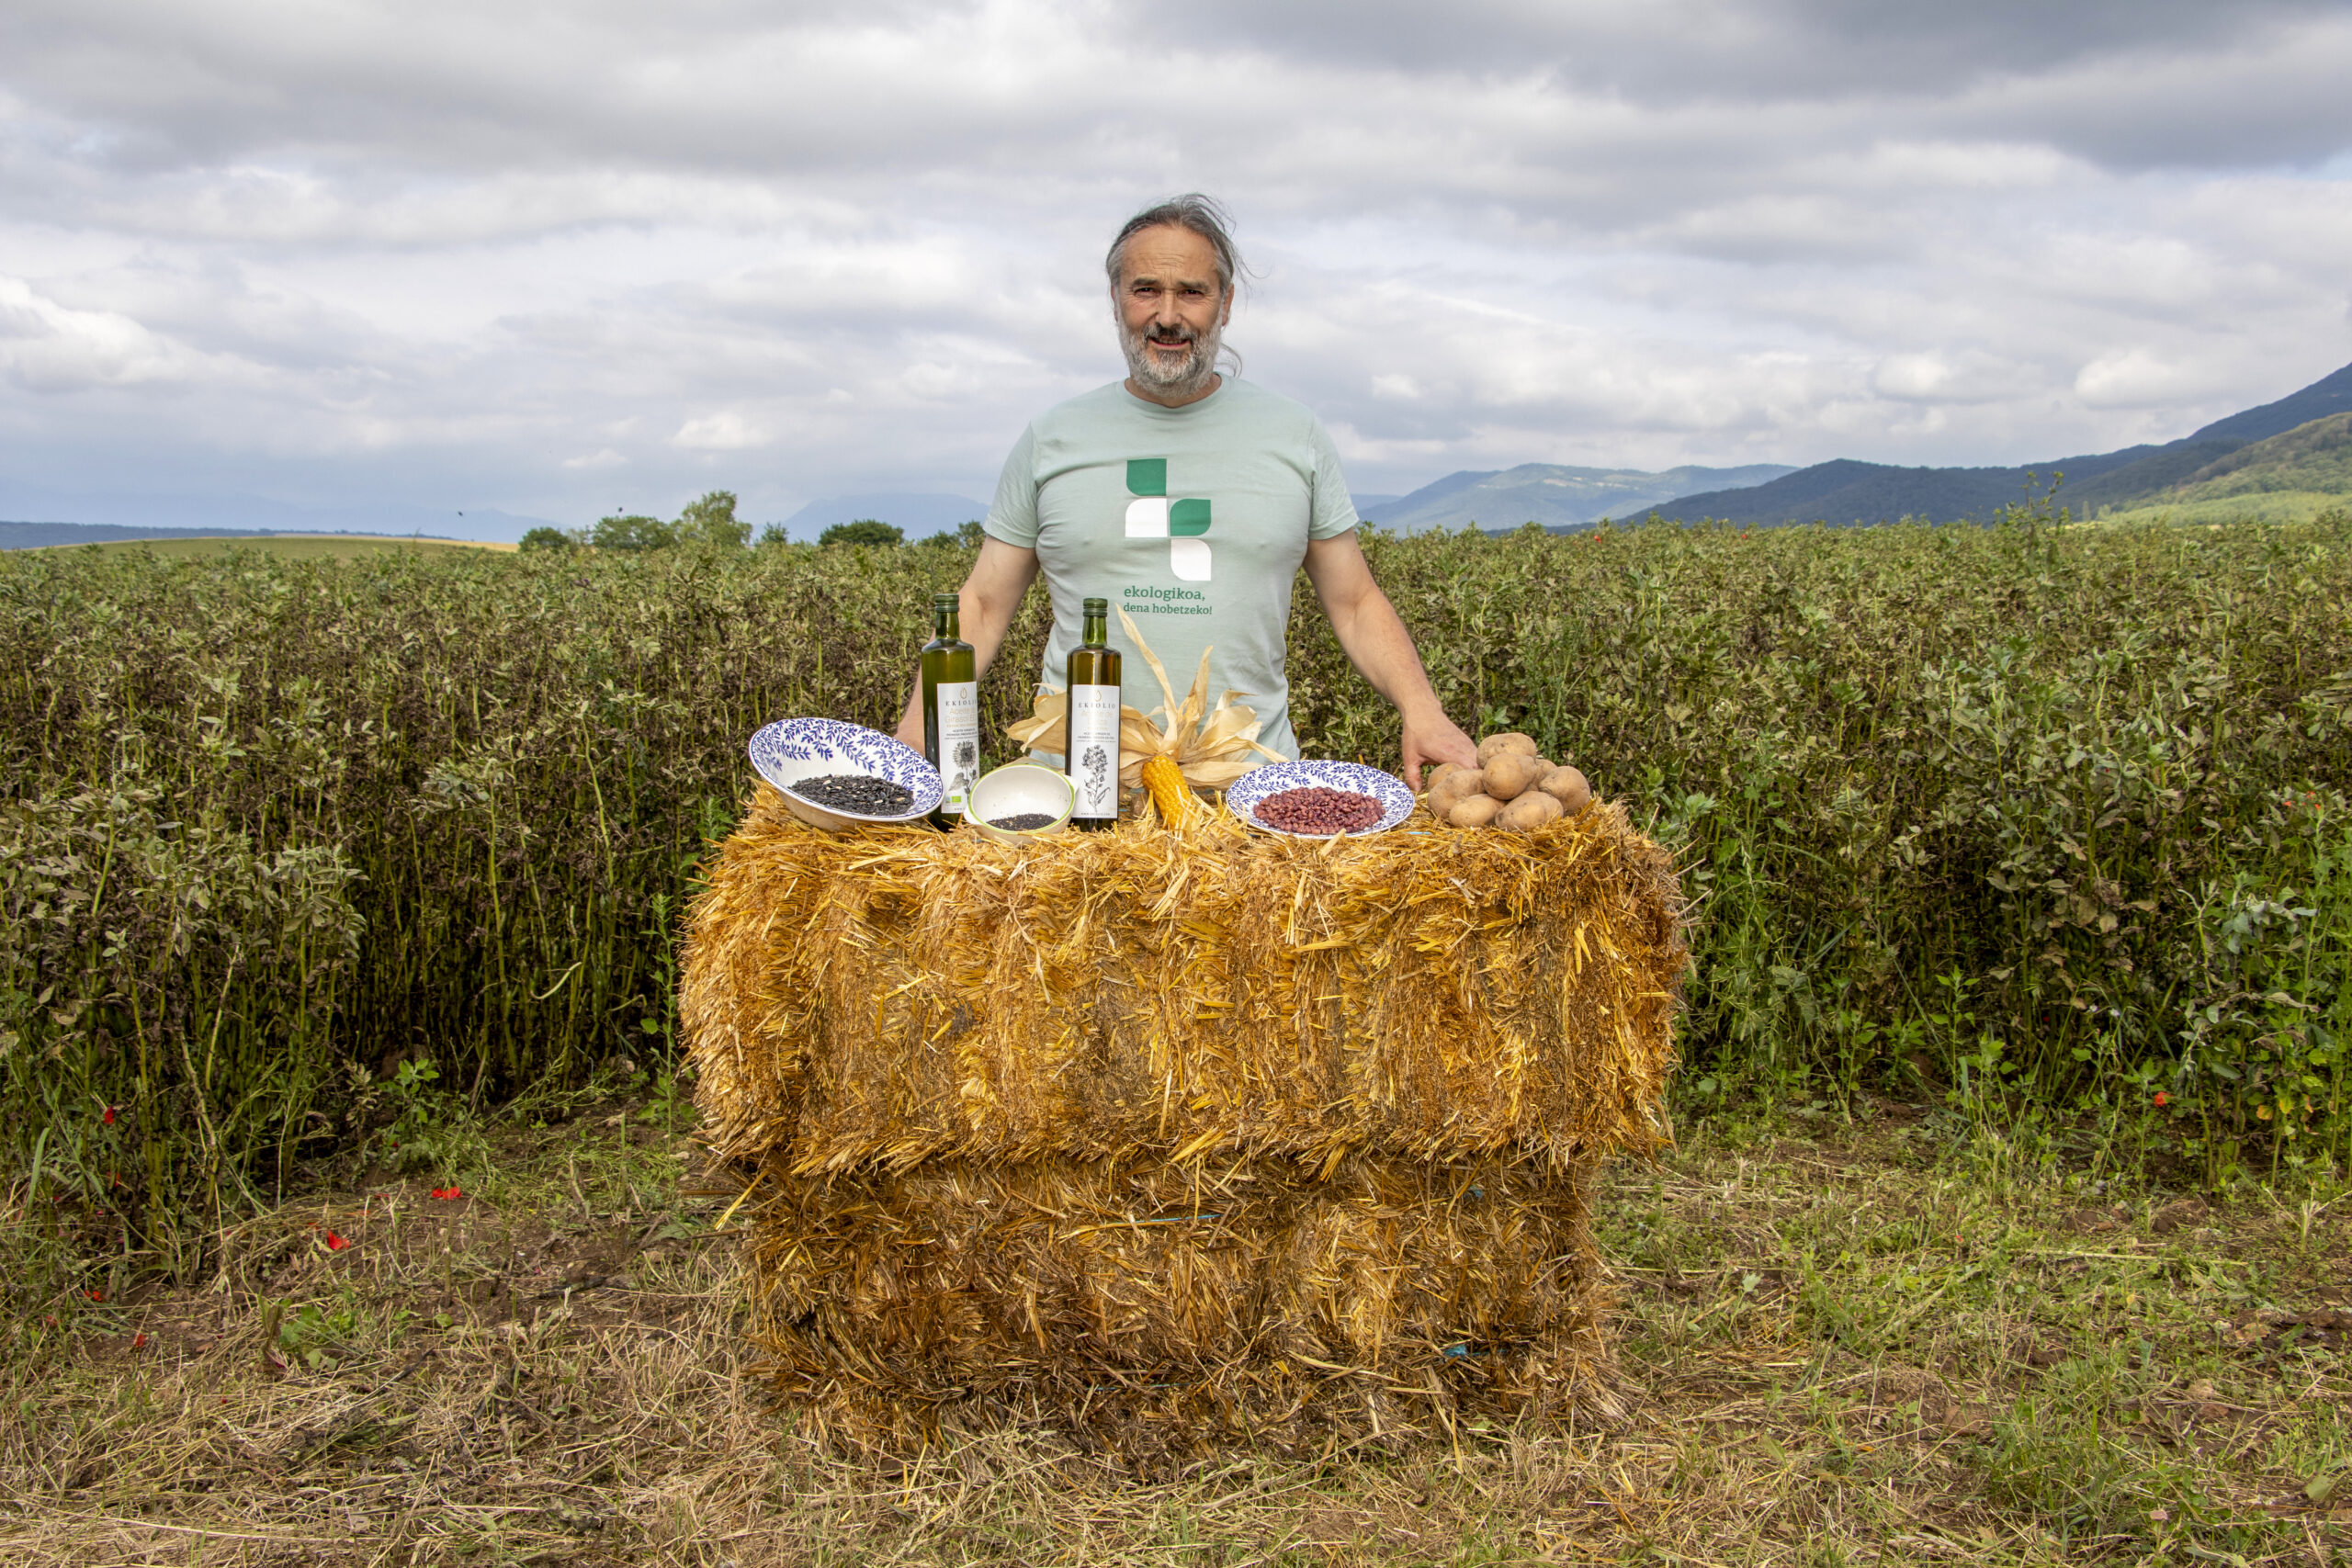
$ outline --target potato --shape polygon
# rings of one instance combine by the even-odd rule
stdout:
[[[1555,769],[1541,780],[1537,787],[1541,793],[1558,801],[1566,815],[1574,815],[1582,811],[1590,802],[1592,795],[1587,777],[1577,767],[1565,765]]]
[[[1480,742],[1477,749],[1478,761],[1482,768],[1496,756],[1507,752],[1517,752],[1532,757],[1538,753],[1538,749],[1531,737],[1518,732],[1504,732],[1488,737]]]
[[[1455,827],[1473,829],[1487,827],[1502,809],[1502,804],[1482,793],[1470,795],[1453,806],[1446,819]]]
[[[1529,831],[1559,818],[1563,813],[1561,804],[1555,797],[1537,790],[1531,790],[1521,795],[1503,808],[1495,818],[1495,827],[1516,832]]]
[[[1503,752],[1495,757],[1483,770],[1484,792],[1499,801],[1509,802],[1518,797],[1534,784],[1540,775],[1533,757],[1517,752]]]
[[[1431,791],[1448,773],[1458,770],[1460,765],[1450,761],[1442,761],[1434,765],[1427,774],[1424,788]]]
[[[1483,787],[1483,775],[1481,771],[1456,767],[1433,783],[1429,792],[1428,803],[1431,815],[1442,820],[1460,801],[1480,793]]]

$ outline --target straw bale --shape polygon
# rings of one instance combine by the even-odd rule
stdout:
[[[1159,1160],[994,1164],[961,1159],[784,1183],[753,1243],[758,1319],[781,1389],[862,1439],[904,1444],[1019,1411],[1150,1456],[1174,1434],[1310,1448],[1326,1437],[1419,1436],[1466,1407],[1503,1412],[1595,1397],[1600,1286],[1579,1176],[1541,1158],[1492,1156],[1443,1164],[1355,1156],[1329,1174],[1277,1156],[1206,1166]]]
[[[917,829],[829,835],[803,827],[763,784],[691,914],[681,1006],[707,1122],[720,1156],[757,1161],[780,1151],[797,1174],[954,1157],[1007,1160],[1279,1154],[1333,1164],[1359,1150],[1443,1160],[1509,1148],[1569,1161],[1654,1148],[1685,948],[1669,860],[1607,805],[1525,835],[1410,830],[1319,843],[1253,834],[1227,818],[1183,835],[1140,827],[1014,845]]]
[[[825,1430],[903,1447],[961,1424],[1044,1420],[1139,1459],[1224,1436],[1296,1448],[1440,1432],[1463,1411],[1599,1401],[1600,1264],[1586,1231],[1586,1189],[1606,1155],[1653,1150],[1685,950],[1668,857],[1605,805],[1523,836],[1425,829],[1318,843],[1253,834],[1227,816],[1177,833],[1140,825],[1014,845],[919,828],[829,835],[804,827],[762,785],[691,911],[680,1006],[715,1154],[751,1170],[755,1314],[779,1382]]]

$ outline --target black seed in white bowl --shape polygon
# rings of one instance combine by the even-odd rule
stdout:
[[[904,813],[912,802],[912,793],[904,786],[886,779],[862,774],[826,774],[801,780],[788,786],[793,794],[827,809],[868,816],[888,817]]]

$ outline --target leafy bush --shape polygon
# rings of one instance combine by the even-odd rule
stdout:
[[[587,532],[587,542],[599,550],[639,552],[664,549],[678,546],[698,546],[724,550],[741,549],[751,541],[751,525],[735,517],[738,498],[732,491],[712,491],[688,504],[675,522],[665,523],[655,517],[620,513],[602,518]],[[523,541],[527,548],[536,536],[556,534],[555,529],[533,529]]]
[[[896,546],[904,542],[903,531],[896,525],[872,519],[860,519],[829,526],[822,531],[818,541],[821,547],[838,545]]]
[[[2344,1040],[2352,1020],[2352,520],[2218,529],[2055,531],[2030,513],[1995,528],[1674,529],[1366,540],[1450,709],[1473,728],[1523,728],[1680,847],[1700,911],[1684,1047],[1699,1083],[1750,1078],[1961,1095],[1995,1115],[2033,1103],[2125,1108],[2173,1121],[2185,1145],[2214,1163],[2347,1147]],[[406,556],[350,561],[21,551],[0,561],[0,1159],[42,1191],[106,1205],[155,1246],[288,1175],[300,1156],[357,1146],[393,1113],[399,1063],[432,1061],[436,1126],[501,1096],[672,1043],[677,917],[707,842],[728,830],[751,780],[742,742],[763,722],[807,713],[894,724],[936,592],[962,581],[972,550],[940,539],[890,551],[790,549]],[[1351,671],[1302,581],[1290,657],[1295,720],[1308,753],[1395,763],[1396,716]],[[1026,712],[1047,629],[1043,591],[1032,593],[981,690],[985,736]]]
[[[678,541],[673,525],[654,517],[638,514],[614,514],[599,519],[589,531],[588,541],[594,548],[606,551],[635,552],[665,549]]]
[[[575,542],[571,535],[553,526],[540,525],[526,531],[519,541],[519,549],[526,551],[568,551],[574,547]]]
[[[681,544],[698,544],[719,548],[743,548],[751,540],[751,525],[735,517],[737,496],[732,491],[712,491],[687,505],[673,526],[673,535]]]

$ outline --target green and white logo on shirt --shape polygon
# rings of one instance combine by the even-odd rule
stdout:
[[[1126,485],[1132,497],[1124,514],[1125,538],[1168,538],[1170,542],[1170,570],[1177,580],[1205,582],[1211,580],[1211,550],[1204,536],[1211,526],[1211,502],[1204,498],[1168,498],[1167,458],[1129,458],[1126,464]]]

